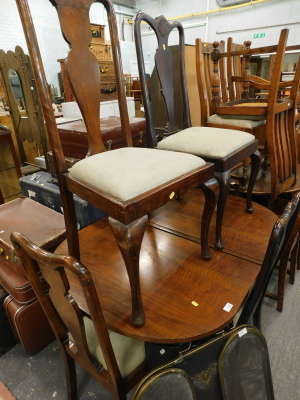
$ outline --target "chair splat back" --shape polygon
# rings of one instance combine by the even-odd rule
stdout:
[[[141,13],[136,16],[135,23],[135,39],[137,43],[137,58],[141,61],[137,64],[144,63],[144,58],[143,53],[138,49],[142,49],[141,35],[138,33],[142,21],[146,22],[155,32],[157,40],[157,48],[155,58],[155,67],[159,80],[161,88],[161,93],[164,99],[167,113],[167,122],[164,135],[167,136],[181,130],[177,124],[175,116],[176,111],[174,104],[174,86],[173,59],[172,54],[168,47],[168,42],[170,33],[177,29],[179,34],[179,52],[180,56],[179,63],[180,77],[183,106],[183,128],[191,127],[191,122],[185,73],[184,58],[184,35],[182,25],[176,21],[169,23],[164,16],[160,16],[154,19],[146,14]],[[141,81],[143,100],[145,105],[145,109],[148,133],[150,138],[148,143],[151,147],[155,147],[157,142],[154,127],[150,104],[150,100],[147,88],[147,84],[145,71],[139,67],[139,72]]]
[[[120,109],[120,114],[122,125],[123,138],[127,146],[132,146],[132,142],[124,88],[123,83],[122,68],[120,51],[115,14],[112,3],[105,0],[76,0],[70,7],[70,2],[66,0],[50,0],[56,9],[58,14],[63,35],[71,49],[67,57],[66,64],[66,69],[70,82],[71,86],[85,122],[89,138],[89,150],[88,155],[92,155],[106,150],[101,138],[100,129],[99,113],[100,109],[100,84],[101,78],[99,65],[95,55],[90,51],[89,46],[92,39],[91,29],[89,15],[90,6],[94,3],[102,3],[107,10],[114,64],[117,90]],[[78,29],[73,29],[75,25]]]

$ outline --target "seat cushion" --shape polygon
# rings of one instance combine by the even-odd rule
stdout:
[[[207,118],[207,122],[215,124],[230,125],[248,129],[252,129],[258,126],[265,124],[266,122],[265,118],[262,120],[257,121],[245,119],[234,119],[230,118],[230,119],[226,118],[222,118],[222,117],[216,114],[212,115]]]
[[[158,148],[163,149],[167,149],[177,151],[181,151],[205,157],[205,156],[212,157],[224,157],[255,140],[254,135],[242,131],[227,129],[208,127],[192,127],[172,135],[158,143]]]
[[[72,177],[79,179],[124,201],[131,199],[150,190],[166,183],[176,178],[205,165],[205,161],[198,157],[188,154],[165,151],[163,152],[156,149],[136,148],[131,147],[113,150],[91,156],[80,161],[73,166],[69,172]]]
[[[108,331],[114,352],[122,377],[126,377],[145,360],[146,356],[145,351],[145,343],[141,341],[124,336],[112,331]],[[106,370],[107,368],[104,358],[103,353],[99,344],[94,327],[93,322],[89,318],[85,317],[84,320],[88,345],[91,353],[103,366]]]

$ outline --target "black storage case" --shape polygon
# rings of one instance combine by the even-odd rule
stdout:
[[[57,181],[51,174],[41,171],[37,172],[37,173],[20,178],[20,183],[23,195],[32,199],[58,212],[63,213],[59,189]],[[106,215],[103,211],[98,209],[76,195],[74,195],[74,200],[78,226],[79,230],[102,218]]]

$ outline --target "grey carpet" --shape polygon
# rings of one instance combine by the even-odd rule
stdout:
[[[300,296],[300,272],[296,272],[296,283],[292,285],[286,283],[285,288],[286,292],[283,313],[276,312],[276,303],[265,297],[262,312],[262,330],[267,340],[270,354],[272,374],[276,400],[300,400],[300,381],[299,377],[300,365],[300,345],[299,330]],[[0,378],[11,390],[18,400],[66,400],[66,390],[63,367],[57,345],[54,341],[45,349],[33,357],[28,356],[19,344],[14,347],[0,358]],[[107,400],[112,400],[112,396],[99,384],[95,380],[90,378],[78,367],[79,400],[92,400],[96,399]],[[271,287],[276,286],[276,276],[271,283]],[[132,397],[132,393],[128,395],[128,399]]]

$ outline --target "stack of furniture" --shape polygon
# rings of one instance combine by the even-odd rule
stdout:
[[[280,220],[269,210],[258,205],[257,210],[263,213],[259,219],[242,212],[241,199],[236,197],[230,203],[232,208],[225,218],[231,228],[234,220],[239,228],[234,232],[227,230],[225,244],[234,242],[235,248],[225,247],[223,251],[210,251],[208,237],[216,237],[209,230],[217,200],[219,186],[215,178],[219,179],[222,194],[215,223],[217,234],[217,249],[223,249],[221,233],[231,167],[248,156],[252,157],[254,176],[260,165],[257,140],[247,133],[237,132],[248,139],[243,145],[239,143],[222,155],[205,153],[205,162],[193,148],[203,142],[189,141],[192,151],[181,148],[176,151],[167,151],[150,148],[134,148],[126,106],[119,44],[113,7],[109,0],[99,0],[106,8],[110,30],[123,141],[128,147],[107,151],[103,142],[99,114],[102,73],[97,60],[89,48],[90,27],[89,12],[92,1],[76,0],[51,0],[58,14],[64,38],[71,47],[65,67],[85,122],[87,141],[87,155],[68,169],[58,128],[53,115],[47,84],[31,16],[26,0],[17,0],[18,7],[33,65],[51,145],[64,211],[67,239],[60,244],[54,255],[42,249],[20,233],[13,233],[11,237],[16,255],[21,261],[55,331],[65,364],[69,398],[77,398],[74,359],[112,392],[115,398],[125,400],[127,392],[145,372],[143,351],[128,350],[128,343],[141,350],[145,341],[160,343],[179,343],[202,339],[233,326],[235,317],[239,311],[238,323],[245,322],[253,315],[255,324],[259,326],[261,302],[271,274],[287,242],[299,211],[300,193],[288,206]],[[179,30],[181,51],[183,43],[183,29],[179,23],[171,24],[162,16],[155,20],[144,14],[138,14],[136,26],[139,31],[141,21],[146,20],[155,31],[160,45],[156,57],[164,99],[168,107],[169,120],[162,143],[181,134],[175,123],[174,98],[172,90],[173,77],[168,67],[171,63],[167,39],[175,26]],[[73,197],[74,193],[106,212],[108,216],[78,231]],[[173,229],[147,219],[164,209],[175,224],[180,219],[174,208],[181,206],[187,211],[180,229]],[[182,56],[181,52],[181,75],[183,87],[184,109],[183,123],[185,129],[190,126]],[[149,102],[141,46],[138,42],[143,97],[146,109]],[[118,358],[114,339],[126,346],[133,365]],[[147,111],[148,145],[153,146],[156,139],[149,106]],[[35,268],[38,263],[49,288],[48,297]],[[216,130],[212,128],[199,127],[211,138]],[[251,189],[247,198],[247,212],[252,212]],[[189,230],[190,224],[196,235],[192,236]],[[217,138],[214,143],[220,142],[222,147],[225,142]],[[230,138],[235,137],[237,131],[232,130]],[[249,187],[255,183],[251,177]]]
[[[54,337],[52,330],[40,304],[28,280],[18,257],[15,253],[10,238],[10,234],[15,231],[22,231],[43,248],[53,252],[63,239],[65,239],[65,227],[62,215],[28,198],[18,198],[0,206],[1,221],[0,244],[0,283],[8,294],[4,301],[4,307],[17,340],[21,343],[28,354],[34,354],[46,346]],[[39,277],[45,290],[48,286],[43,278],[40,274]]]
[[[89,46],[90,50],[95,56],[98,62],[101,76],[100,102],[108,101],[117,99],[117,89],[115,77],[114,64],[112,57],[111,45],[105,43],[105,25],[90,24],[91,34],[92,39]],[[75,101],[74,94],[67,75],[67,69],[64,63],[66,59],[59,59],[61,67],[61,75],[64,93],[65,102]]]

